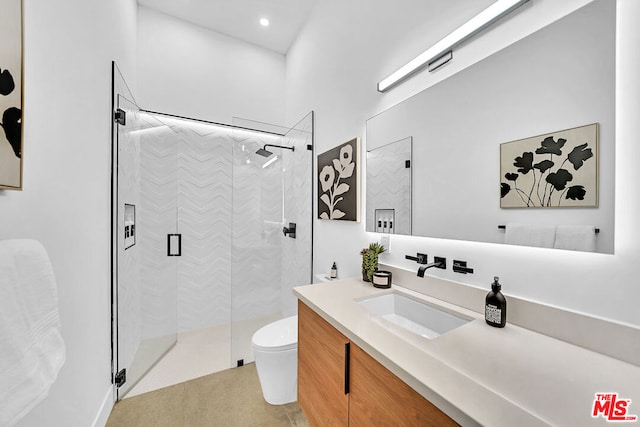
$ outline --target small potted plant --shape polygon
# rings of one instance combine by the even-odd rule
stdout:
[[[385,251],[385,247],[376,242],[372,242],[368,248],[362,249],[360,253],[362,256],[362,275],[364,281],[371,282],[373,274],[378,268],[378,259],[379,255]]]

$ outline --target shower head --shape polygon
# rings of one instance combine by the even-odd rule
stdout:
[[[278,145],[271,144],[267,144],[263,146],[263,148],[257,150],[255,153],[264,157],[269,157],[274,154],[272,152],[267,150],[266,147],[272,147],[291,150],[291,151],[295,151],[295,147],[291,147]]]
[[[264,157],[269,157],[274,154],[273,153],[269,151],[264,148],[261,148],[256,151],[256,154],[260,155]]]

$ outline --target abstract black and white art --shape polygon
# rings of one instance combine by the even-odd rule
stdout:
[[[22,34],[22,21],[21,0],[0,0],[0,126],[2,130],[0,134],[0,189],[11,189],[18,190],[22,189]]]
[[[333,220],[360,221],[360,138],[355,138],[317,156],[318,180],[318,218]]]
[[[501,144],[500,149],[500,208],[552,208],[575,207],[598,207],[598,123],[592,124]]]

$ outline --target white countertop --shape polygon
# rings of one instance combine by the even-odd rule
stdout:
[[[294,294],[356,344],[361,347],[418,392],[462,425],[515,426],[557,425],[564,426],[609,425],[603,417],[591,417],[596,393],[618,393],[619,399],[631,399],[628,414],[640,416],[640,367],[507,323],[506,328],[495,328],[486,324],[483,317],[477,313],[394,285],[393,290],[411,295],[474,319],[469,323],[431,340],[413,334],[376,317],[358,304],[355,300],[392,291],[374,288],[357,277],[331,282],[295,287]]]

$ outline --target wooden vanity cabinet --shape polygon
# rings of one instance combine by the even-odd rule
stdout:
[[[353,343],[305,304],[299,301],[298,308],[299,323],[298,346],[298,402],[308,420],[312,426],[454,426],[458,424],[410,387],[359,347]]]
[[[298,402],[310,424],[317,427],[332,426],[347,426],[349,414],[349,396],[345,392],[345,382],[346,350],[350,341],[342,334],[306,305],[299,301],[298,306]]]
[[[349,425],[366,427],[375,426],[436,426],[440,427],[457,426],[457,423],[405,383],[359,347],[352,343],[350,358],[350,411]]]

